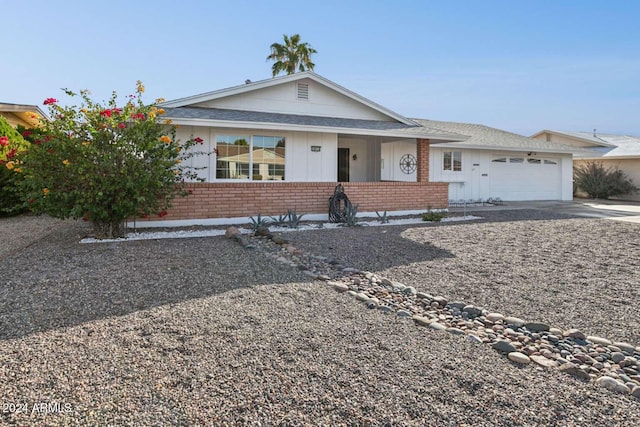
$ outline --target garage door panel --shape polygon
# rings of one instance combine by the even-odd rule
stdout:
[[[556,200],[561,198],[561,163],[558,159],[541,157],[528,157],[513,155],[496,155],[491,162],[491,197],[498,197],[504,200]]]

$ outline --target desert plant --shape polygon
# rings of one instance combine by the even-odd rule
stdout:
[[[390,221],[389,220],[387,216],[387,211],[383,211],[385,212],[381,215],[377,210],[376,213],[376,214],[381,224],[386,224]]]
[[[295,209],[293,210],[288,210],[287,216],[286,225],[291,228],[298,228],[299,225],[304,214],[299,215],[297,214]]]
[[[288,218],[288,212],[287,214],[279,215],[278,218],[273,217],[272,215],[270,218],[271,224],[276,225],[282,225],[286,223]]]
[[[434,222],[439,222],[446,216],[445,213],[436,211],[432,211],[430,210],[422,215],[422,219],[423,221]]]
[[[344,214],[344,224],[350,227],[358,225],[357,224],[357,214],[359,205],[357,204],[349,204],[345,207]]]
[[[634,185],[631,179],[622,171],[617,167],[612,166],[607,168],[600,162],[588,162],[574,168],[574,184],[578,189],[583,191],[591,197],[599,199],[608,199],[609,197],[633,193],[638,191],[638,187]]]
[[[258,230],[258,228],[263,227],[267,227],[270,223],[270,219],[268,218],[263,218],[260,213],[259,215],[258,213],[257,218],[251,217],[250,218],[251,223],[251,227],[254,232]]]

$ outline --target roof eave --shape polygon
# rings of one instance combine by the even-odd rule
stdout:
[[[313,132],[344,134],[394,137],[398,138],[452,140],[453,141],[459,141],[462,139],[448,135],[436,134],[420,132],[412,132],[405,130],[387,130],[356,128],[347,128],[324,126],[303,125],[279,123],[244,121],[233,121],[181,118],[173,118],[168,116],[165,118],[170,118],[173,124],[177,124],[183,126],[194,126],[213,127],[243,129],[259,129],[281,131],[290,131]]]
[[[506,151],[523,152],[548,153],[567,154],[574,154],[574,151],[563,149],[542,148],[532,147],[518,147],[494,145],[479,144],[475,145],[452,142],[453,143],[433,144],[432,147],[449,148],[471,149],[486,150]]]

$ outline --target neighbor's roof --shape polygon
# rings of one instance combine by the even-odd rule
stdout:
[[[569,131],[549,130],[545,129],[531,136],[531,138],[535,138],[541,135],[546,134],[553,134],[567,137],[575,139],[586,143],[590,145],[604,146],[613,147],[613,146],[602,139],[599,135],[594,132],[573,132]]]
[[[575,157],[584,159],[597,158],[636,158],[640,157],[640,137],[623,135],[607,134],[597,134],[598,139],[607,145],[590,148],[587,153],[578,155]],[[570,132],[582,138],[593,137],[592,133],[588,132]],[[569,136],[569,132],[563,132]]]
[[[37,105],[16,104],[10,103],[0,103],[0,112],[13,114],[23,121],[33,126],[38,126],[40,119],[49,120],[49,118],[45,112]]]
[[[326,131],[331,130],[339,133],[372,135],[409,138],[427,138],[448,141],[460,141],[466,139],[466,136],[453,132],[449,132],[417,124],[410,125],[394,121],[352,119],[332,117],[301,115],[215,108],[191,107],[177,107],[175,108],[165,108],[165,117],[175,120],[186,120],[197,124],[201,123],[211,125],[219,124],[227,126],[231,124],[237,127],[248,127],[285,130],[309,130]]]
[[[450,132],[470,136],[465,141],[440,144],[434,144],[434,146],[443,146],[457,148],[498,149],[517,151],[529,151],[563,153],[573,153],[577,150],[572,146],[548,142],[532,138],[479,124],[475,124],[429,120],[417,119],[412,119],[416,122],[426,127],[439,129],[445,132]]]

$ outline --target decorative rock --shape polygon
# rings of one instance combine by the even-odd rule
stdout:
[[[450,302],[447,304],[447,308],[448,307],[455,310],[456,308],[458,311],[462,311],[465,306],[467,306],[467,304],[463,302]]]
[[[359,270],[355,268],[349,267],[345,267],[347,268],[343,268],[342,271],[344,273],[359,273]]]
[[[415,315],[412,317],[416,324],[420,326],[429,326],[432,321],[432,320],[426,317]]]
[[[440,296],[437,296],[433,298],[433,301],[439,304],[440,307],[444,307],[447,305],[448,301],[444,297]]]
[[[379,300],[376,298],[370,298],[369,300],[365,302],[367,306],[369,309],[373,309],[377,308],[379,304]]]
[[[504,321],[505,318],[502,314],[498,313],[489,313],[488,315],[487,313],[486,319],[492,322]]]
[[[412,313],[406,310],[402,309],[397,311],[397,316],[400,317],[412,317],[413,315]]]
[[[478,336],[473,334],[469,334],[467,337],[467,341],[469,341],[475,344],[482,344],[483,342],[483,340],[479,337]]]
[[[547,368],[554,368],[559,366],[558,362],[555,361],[547,358],[541,355],[536,355],[534,354],[529,356],[529,357],[533,362],[542,367]]]
[[[521,327],[524,325],[525,321],[519,318],[515,317],[507,317],[504,319],[504,323],[508,325],[513,325],[517,327]]]
[[[591,342],[595,344],[607,346],[612,344],[612,342],[611,341],[604,338],[599,337],[595,336],[587,336],[586,339]]]
[[[570,329],[568,330],[563,332],[563,336],[566,337],[577,339],[584,340],[586,339],[586,335],[579,330],[577,329]]]
[[[337,282],[330,282],[332,281],[326,283],[334,288],[332,289],[334,289],[339,292],[345,292],[349,290],[349,286],[343,283]]]
[[[492,349],[505,353],[509,353],[516,352],[517,349],[513,345],[511,342],[504,340],[500,340],[496,342],[492,345]]]
[[[271,238],[271,240],[275,243],[279,245],[287,244],[289,242],[281,236],[279,235],[273,235]]]
[[[417,292],[416,295],[419,298],[423,299],[427,299],[429,300],[433,298],[432,296],[426,293],[422,292]]]
[[[454,335],[463,335],[466,333],[462,330],[454,327],[450,327],[446,329],[449,332]]]
[[[237,227],[231,226],[227,228],[225,232],[225,237],[230,239],[241,234],[240,230]]]
[[[535,332],[544,332],[549,331],[550,327],[548,324],[537,322],[528,322],[523,325],[524,327],[530,331]]]
[[[267,226],[259,226],[255,231],[255,236],[271,237],[272,236]]]
[[[447,327],[440,323],[436,322],[432,322],[429,324],[429,328],[436,330],[446,330],[447,328]]]
[[[531,363],[531,359],[526,355],[522,353],[518,352],[512,352],[507,355],[508,359],[516,363],[521,364],[527,364]]]
[[[402,292],[406,295],[407,295],[411,296],[416,295],[417,292],[415,288],[411,286],[409,286],[402,290]]]
[[[362,292],[360,292],[355,295],[356,299],[356,300],[361,301],[367,301],[369,300],[369,296]]]
[[[469,316],[473,317],[477,317],[481,315],[482,315],[482,309],[474,306],[472,305],[467,305],[462,309],[463,313],[468,313]]]
[[[590,375],[586,372],[582,370],[576,365],[570,362],[566,362],[559,367],[560,371],[586,381],[590,381],[591,379]]]
[[[613,345],[621,349],[621,351],[626,352],[630,354],[633,354],[635,350],[635,346],[632,345],[627,343],[621,342],[614,342]]]
[[[385,305],[382,305],[378,307],[383,313],[388,314],[393,312],[394,311],[393,308],[390,307]]]
[[[632,389],[631,393],[633,396],[639,399],[640,399],[640,386],[636,386]]]
[[[624,360],[625,360],[625,356],[623,353],[619,352],[614,352],[611,354],[611,358],[614,363],[618,363]]]
[[[596,380],[596,384],[613,391],[626,394],[630,392],[629,388],[623,383],[611,377],[607,376],[602,376]]]

